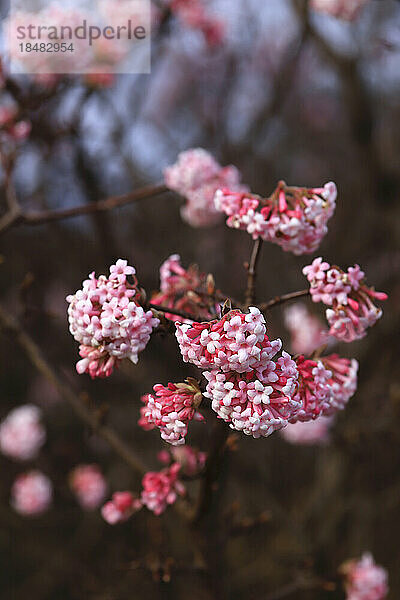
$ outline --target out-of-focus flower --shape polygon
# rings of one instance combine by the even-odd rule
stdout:
[[[136,281],[131,285],[126,277],[135,275],[135,269],[127,265],[127,261],[120,259],[110,267],[110,273],[108,277],[101,275],[98,279],[93,272],[83,283],[83,287],[74,294],[67,297],[70,331],[76,341],[80,342],[80,355],[82,359],[76,365],[78,373],[89,373],[91,377],[104,377],[109,376],[118,362],[125,358],[129,358],[132,362],[137,363],[139,353],[146,347],[153,329],[158,326],[159,321],[150,310],[146,312],[133,297],[137,294]]]
[[[0,106],[0,140],[2,140],[6,143],[23,141],[29,136],[31,129],[31,123],[25,119],[21,119],[18,113],[18,108],[13,104],[7,103]]]
[[[202,400],[202,395],[197,381],[189,377],[185,383],[170,383],[166,386],[157,383],[153,388],[155,395],[147,394],[142,399],[145,404],[144,410],[142,407],[139,423],[146,430],[150,429],[152,425],[157,426],[160,430],[161,438],[165,441],[173,445],[177,445],[184,444],[189,422],[194,419],[203,420],[202,415],[196,410],[199,406]]]
[[[168,187],[186,198],[187,203],[181,210],[182,218],[194,227],[204,227],[213,225],[220,220],[220,215],[214,204],[214,196],[217,189],[221,187],[228,187],[236,191],[244,191],[246,188],[240,184],[240,174],[234,166],[221,167],[208,151],[195,147],[179,154],[177,161],[174,165],[167,167],[164,171],[165,182]]]
[[[348,561],[341,566],[340,571],[345,576],[346,600],[383,600],[387,595],[389,590],[388,585],[388,575],[386,570],[382,567],[376,564],[371,554],[364,553],[361,559]]]
[[[367,0],[310,0],[310,8],[314,11],[327,14],[348,21],[354,20],[359,14],[364,5],[369,1]]]
[[[364,279],[365,274],[358,265],[351,267],[345,272],[337,266],[331,266],[320,257],[314,260],[311,264],[303,268],[303,272],[310,283],[310,293],[314,302],[321,302],[329,307],[326,311],[326,316],[330,327],[329,334],[342,340],[348,342],[365,337],[367,328],[375,324],[382,315],[382,310],[377,308],[373,303],[374,299],[382,301],[387,299],[387,295],[367,286]]]
[[[103,475],[98,465],[94,464],[88,465],[78,465],[70,474],[69,479],[71,487],[77,498],[79,503],[84,509],[91,510],[96,509],[104,499],[107,489],[107,485]]]
[[[298,373],[295,363],[286,352],[282,352],[282,356],[275,361],[264,358],[258,368],[245,373],[214,371],[205,372],[204,375],[208,382],[204,396],[210,398],[212,408],[220,418],[229,423],[231,428],[242,432],[255,438],[265,437],[287,425],[289,421],[293,419],[301,407],[301,403],[295,396]],[[280,349],[277,347],[274,354]]]
[[[203,470],[207,457],[207,453],[198,450],[186,444],[187,445],[171,447],[170,451],[164,450],[160,451],[157,456],[158,460],[165,465],[169,465],[172,461],[180,464],[181,468],[180,473],[185,476],[192,477],[196,475]]]
[[[203,33],[205,39],[209,46],[214,46],[218,45],[223,41],[225,30],[224,23],[220,20],[208,13],[202,0],[172,0],[170,4],[170,10],[188,27],[199,30]]]
[[[35,457],[46,439],[46,430],[40,421],[41,415],[40,410],[36,405],[28,404],[13,409],[0,424],[0,449],[3,454],[19,460],[29,460]]]
[[[281,430],[281,434],[284,439],[291,444],[306,445],[323,445],[327,443],[329,439],[330,429],[333,423],[334,419],[333,417],[319,416],[317,419],[304,422],[299,421],[292,424],[291,423]]]
[[[178,480],[178,476],[181,466],[177,462],[159,472],[150,472],[146,473],[142,480],[143,490],[141,496],[142,504],[157,515],[159,515],[164,512],[168,505],[173,504],[179,495],[185,495],[185,489],[182,483]]]
[[[303,303],[298,302],[286,308],[284,314],[285,324],[291,335],[291,350],[295,353],[309,355],[317,348],[328,342],[328,332],[323,326],[319,319],[307,310]]]
[[[142,502],[129,491],[119,491],[121,492],[116,492],[112,495],[112,499],[105,504],[101,509],[101,513],[105,521],[111,525],[125,521],[129,518],[142,507]]]
[[[152,303],[182,311],[190,315],[207,319],[211,316],[209,299],[210,293],[214,291],[214,284],[212,278],[204,273],[200,272],[197,265],[191,265],[186,269],[181,266],[179,255],[175,254],[169,257],[160,267],[160,292],[157,292],[152,298]],[[172,314],[165,313],[166,318],[176,321],[182,321],[182,318]]]
[[[51,504],[53,491],[51,482],[48,477],[39,471],[35,470],[19,475],[14,482],[11,491],[11,506],[19,513],[26,516],[41,514],[47,510]]]
[[[217,210],[224,213],[228,216],[227,223],[229,227],[245,230],[255,239],[260,239],[280,245],[283,250],[292,252],[297,255],[314,252],[327,232],[327,223],[333,214],[336,206],[336,199],[337,193],[335,184],[330,182],[319,188],[307,188],[287,186],[282,180],[269,198],[262,198],[253,194],[240,193],[226,186],[216,191],[214,202]]]

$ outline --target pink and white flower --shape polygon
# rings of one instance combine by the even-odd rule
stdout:
[[[371,554],[364,553],[361,559],[348,561],[340,569],[345,576],[346,600],[383,600],[387,595],[389,590],[388,585],[388,575],[386,570],[382,567],[376,564]]]
[[[136,300],[136,279],[132,285],[126,277],[135,275],[135,269],[127,264],[126,260],[119,259],[110,269],[109,277],[102,275],[97,278],[93,272],[83,283],[82,289],[67,297],[70,332],[80,344],[80,354],[82,358],[76,365],[78,373],[88,373],[92,377],[108,377],[119,362],[126,357],[137,364],[139,353],[146,347],[153,329],[159,325],[159,320],[154,317],[151,310],[145,311]]]
[[[171,11],[188,27],[201,31],[208,45],[212,47],[218,45],[223,41],[225,29],[224,24],[218,19],[212,15],[206,10],[204,2],[200,0],[172,0],[170,6]]]
[[[328,415],[333,414],[339,410],[343,410],[347,404],[349,400],[354,394],[357,388],[357,380],[358,364],[357,360],[339,357],[336,353],[331,355],[322,357],[320,360],[326,370],[330,371],[329,384],[331,391],[331,398],[328,407],[324,409],[323,414]]]
[[[104,499],[107,489],[107,485],[103,475],[98,465],[94,464],[90,464],[86,465],[79,465],[71,472],[69,478],[71,487],[76,496],[79,503],[84,509],[91,510],[96,509]]]
[[[331,267],[328,262],[323,262],[321,258],[316,258],[311,264],[303,268],[303,272],[310,283],[310,293],[314,302],[322,302],[327,306],[326,317],[330,326],[329,334],[348,343],[365,336],[367,328],[373,326],[382,315],[382,310],[374,305],[374,300],[387,300],[387,295],[382,292],[378,292],[367,286],[364,279],[365,275],[358,265],[349,268],[347,272],[336,266]]]
[[[142,504],[157,515],[159,515],[164,512],[167,507],[175,502],[179,495],[185,495],[185,489],[182,483],[178,480],[178,476],[181,466],[177,463],[173,463],[172,465],[158,472],[150,472],[146,473],[142,480],[143,490],[141,496]]]
[[[37,515],[41,514],[47,510],[51,504],[53,492],[51,482],[48,477],[39,471],[34,470],[23,474],[17,477],[13,484],[11,492],[11,505],[20,514],[26,516]]]
[[[315,419],[306,422],[298,421],[295,423],[290,423],[284,428],[280,432],[283,438],[289,443],[297,445],[324,445],[329,441],[330,429],[334,421],[334,417],[320,416]]]
[[[46,431],[40,420],[41,418],[41,410],[36,405],[28,404],[13,409],[0,424],[0,450],[4,454],[18,460],[30,460],[35,458],[46,439]]]
[[[128,520],[130,517],[142,507],[141,501],[129,491],[121,491],[113,493],[111,500],[104,505],[101,510],[102,515],[105,521],[111,525]]]
[[[327,343],[329,338],[328,332],[317,317],[310,313],[303,303],[297,302],[285,309],[284,314],[285,324],[291,335],[291,350],[295,353],[309,355],[317,348]]]

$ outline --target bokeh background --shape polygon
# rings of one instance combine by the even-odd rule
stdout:
[[[254,193],[269,194],[281,178],[291,185],[318,186],[332,179],[338,186],[337,208],[319,253],[343,268],[358,262],[366,272],[370,283],[390,294],[382,318],[363,341],[337,345],[337,352],[360,360],[359,389],[335,424],[329,446],[301,447],[287,444],[278,434],[257,441],[240,436],[225,458],[216,508],[203,527],[210,564],[205,570],[196,559],[197,533],[185,529],[171,509],[161,519],[143,512],[121,526],[109,527],[97,511],[87,514],[79,508],[68,486],[68,472],[79,462],[99,462],[106,476],[110,492],[120,489],[139,490],[140,482],[103,441],[83,426],[50,385],[34,371],[13,339],[2,334],[0,350],[0,418],[16,405],[32,402],[42,407],[49,438],[34,465],[50,475],[55,487],[54,507],[40,518],[24,519],[9,507],[10,486],[24,467],[0,455],[0,596],[5,599],[103,600],[191,598],[267,599],[308,571],[333,582],[340,563],[369,549],[390,574],[390,600],[400,597],[400,420],[399,341],[400,263],[400,3],[393,0],[370,0],[354,22],[296,9],[296,4],[283,0],[210,0],[207,9],[226,25],[223,43],[210,48],[201,33],[187,28],[170,14],[154,32],[151,75],[120,75],[110,87],[90,87],[79,77],[64,78],[48,88],[22,76],[16,82],[24,97],[23,112],[33,125],[31,135],[18,149],[13,181],[24,209],[66,208],[162,181],[162,168],[174,162],[180,150],[200,146],[212,152],[222,165],[235,164]],[[74,372],[78,346],[67,331],[65,295],[75,291],[89,272],[105,273],[113,260],[124,257],[136,267],[141,284],[149,293],[159,287],[159,266],[171,253],[180,253],[183,265],[198,263],[202,271],[213,273],[218,287],[229,295],[243,297],[251,240],[247,234],[220,226],[193,229],[179,217],[183,200],[170,192],[111,212],[42,225],[13,227],[1,236],[0,294],[2,303],[22,322],[54,366],[95,408],[108,409],[107,420],[155,470],[160,467],[155,455],[162,447],[157,432],[143,432],[137,425],[141,395],[158,382],[176,381],[198,372],[182,363],[174,338],[155,336],[136,365],[126,365],[109,379],[95,382]],[[256,295],[259,301],[306,287],[301,270],[310,258],[293,256],[272,245],[263,244]],[[340,585],[334,590],[295,590],[291,597],[301,600],[344,599]],[[267,313],[269,333],[291,344],[279,306]],[[206,450],[213,416],[206,409],[209,425],[195,424],[190,435],[192,444]],[[243,531],[232,527],[232,518],[255,517],[266,512],[265,524]],[[319,306],[309,308],[322,316]]]

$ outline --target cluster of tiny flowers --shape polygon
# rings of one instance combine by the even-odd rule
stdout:
[[[306,422],[297,421],[296,423],[290,424],[281,431],[282,437],[289,443],[297,445],[324,445],[329,441],[330,429],[334,420],[334,416],[319,416],[317,419]]]
[[[181,468],[180,470],[180,474],[190,477],[194,477],[203,470],[206,462],[207,453],[199,451],[196,449],[188,445],[181,446],[176,446],[171,448],[170,452],[163,450],[159,452],[157,456],[160,462],[166,465],[170,465],[171,462],[175,462],[179,464]]]
[[[46,511],[51,504],[53,491],[51,482],[48,477],[39,471],[34,470],[20,475],[16,478],[13,484],[11,492],[11,505],[17,512],[24,516],[37,515]]]
[[[192,314],[205,319],[210,317],[209,307],[204,305],[204,297],[208,296],[209,288],[213,283],[210,278],[206,274],[199,271],[197,265],[190,265],[186,270],[181,264],[179,255],[175,254],[169,257],[160,267],[160,291],[152,296],[152,303],[182,311],[188,314]],[[170,313],[164,313],[167,318],[175,321],[183,319]]]
[[[141,496],[141,503],[157,515],[163,513],[167,507],[175,502],[179,495],[185,495],[185,489],[182,483],[178,480],[178,476],[181,466],[179,463],[174,463],[158,472],[149,472],[144,475],[142,482],[143,490]]]
[[[90,464],[88,465],[79,465],[71,472],[69,478],[71,487],[80,505],[87,510],[92,510],[97,508],[103,501],[107,490],[107,485],[103,475],[97,464]]]
[[[29,460],[35,457],[46,439],[46,432],[44,426],[40,423],[41,411],[37,406],[29,404],[18,407],[12,410],[0,424],[0,450],[4,454],[18,460]]]
[[[329,334],[344,341],[349,342],[364,337],[367,328],[375,324],[382,315],[382,310],[374,306],[374,299],[381,300],[387,300],[387,295],[381,292],[377,292],[372,288],[366,286],[364,279],[365,275],[358,265],[350,266],[346,272],[336,266],[331,266],[320,257],[314,260],[311,265],[304,267],[303,271],[310,283],[310,293],[314,302],[321,302],[327,306],[326,317],[330,326]]]
[[[222,22],[214,17],[207,13],[204,4],[201,0],[172,0],[170,6],[171,11],[188,27],[201,31],[208,45],[213,46],[220,44],[223,40],[224,36],[224,26]]]
[[[29,121],[23,119],[19,119],[18,114],[18,109],[13,105],[5,104],[7,105],[0,106],[0,140],[1,140],[7,143],[24,141],[29,136],[31,129],[31,125]]]
[[[214,203],[214,196],[217,189],[223,187],[228,187],[233,190],[240,191],[246,189],[240,183],[240,174],[234,166],[221,167],[211,154],[200,148],[188,150],[179,154],[177,161],[174,165],[167,167],[164,171],[165,182],[168,188],[177,192],[187,200],[181,211],[182,218],[194,227],[204,227],[213,225],[220,220],[220,214],[216,209]]]
[[[388,595],[388,576],[386,570],[375,563],[373,558],[370,553],[366,553],[358,560],[353,560],[349,561],[342,566],[341,571],[346,576],[345,588],[346,586],[346,600],[383,600]]]
[[[327,343],[328,339],[328,332],[323,326],[318,318],[308,311],[303,303],[299,302],[286,308],[284,312],[284,318],[285,324],[289,331],[291,336],[291,343],[290,341],[291,350],[295,353],[309,355],[317,348]]]
[[[345,20],[350,21],[356,18],[362,8],[367,2],[369,0],[310,0],[310,8],[317,12],[323,13]]]
[[[354,394],[357,388],[357,382],[358,364],[357,360],[340,357],[336,354],[321,357],[320,361],[323,365],[330,373],[329,381],[328,381],[331,392],[331,397],[329,407],[324,410],[324,415],[330,415],[340,410],[344,409],[349,400]]]
[[[170,383],[166,386],[157,383],[153,388],[155,393],[145,395],[142,399],[144,406],[141,410],[141,417],[138,423],[146,430],[158,427],[163,440],[173,445],[180,445],[185,443],[185,438],[187,434],[188,424],[192,419],[203,420],[202,416],[196,409],[200,404],[202,399],[202,395],[197,383],[193,378],[188,378],[185,383]]]
[[[121,491],[113,493],[111,500],[106,503],[101,509],[101,513],[105,521],[111,525],[126,521],[136,512],[141,509],[142,505],[141,501],[130,492],[128,491]]]
[[[135,275],[135,269],[127,265],[127,261],[120,259],[110,267],[110,274],[107,278],[104,274],[97,278],[93,272],[83,283],[83,287],[74,294],[67,297],[70,332],[80,344],[80,355],[82,359],[76,365],[78,373],[88,373],[92,378],[109,376],[118,362],[126,357],[136,364],[138,360],[138,354],[146,347],[153,329],[158,326],[159,321],[150,310],[146,312],[135,300],[136,287],[128,282],[127,277]]]
[[[319,188],[288,187],[284,182],[280,182],[271,196],[267,198],[245,193],[239,193],[227,186],[216,191],[214,202],[217,210],[224,213],[228,216],[227,223],[229,227],[245,230],[255,239],[259,238],[279,245],[285,251],[290,251],[297,255],[314,252],[327,232],[327,223],[335,211],[337,193],[335,184],[330,182]]]

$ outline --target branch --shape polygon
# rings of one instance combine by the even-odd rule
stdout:
[[[256,275],[256,271],[262,245],[262,239],[258,238],[255,242],[253,248],[248,269],[247,286],[245,298],[245,305],[248,307],[255,302],[255,293]]]
[[[130,193],[118,196],[113,196],[106,199],[67,209],[47,210],[38,212],[18,213],[17,218],[11,219],[7,212],[0,222],[0,233],[6,230],[12,225],[16,224],[39,225],[55,221],[96,213],[107,211],[138,201],[146,199],[167,192],[168,190],[164,183],[160,183],[143,187]]]
[[[182,318],[187,319],[193,321],[202,322],[211,321],[214,319],[212,318],[198,317],[195,315],[190,314],[180,310],[159,305],[151,303],[147,305],[152,309],[165,313],[167,313],[182,317]]]
[[[270,300],[266,302],[257,305],[260,310],[264,311],[293,299],[310,295],[309,289],[299,291],[290,293],[279,296],[277,296]]]
[[[141,460],[125,442],[121,440],[115,431],[109,427],[101,424],[95,414],[88,408],[77,394],[63,381],[58,376],[43,355],[40,349],[31,337],[23,330],[21,326],[15,318],[7,313],[5,309],[0,304],[0,324],[17,342],[24,351],[32,364],[58,391],[63,399],[69,404],[77,416],[107,442],[113,449],[139,476],[143,476],[147,469]]]

